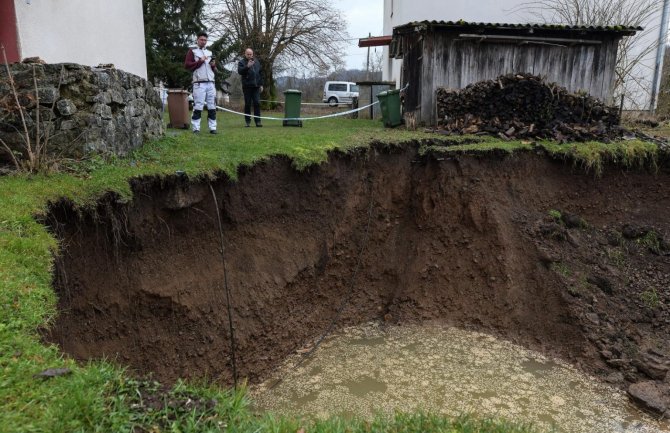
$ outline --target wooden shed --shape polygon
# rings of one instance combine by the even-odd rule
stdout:
[[[603,27],[526,24],[473,23],[463,22],[424,21],[410,23],[394,28],[390,49],[390,57],[402,59],[401,88],[409,84],[404,95],[404,112],[414,114],[417,122],[430,125],[435,124],[435,91],[437,87],[463,88],[472,83],[510,73],[530,73],[560,84],[573,92],[584,91],[607,102],[612,102],[618,42],[624,37],[632,35],[642,28],[620,27]]]

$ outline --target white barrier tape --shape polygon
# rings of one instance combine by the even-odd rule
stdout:
[[[325,106],[330,106],[334,107],[338,105],[352,105],[352,103],[340,103],[332,105],[329,103],[311,103],[301,102],[301,105]],[[285,104],[285,101],[258,100],[261,102],[264,102],[281,104]],[[409,87],[409,83],[408,82],[403,88],[398,91],[402,92],[404,91]],[[370,105],[367,106],[363,108],[366,108],[370,106]]]
[[[301,103],[301,105],[324,106],[331,107],[336,107],[339,105],[352,105],[352,103],[347,103],[339,102],[341,103],[332,104],[332,105],[329,103]]]
[[[301,102],[301,105],[323,106],[332,107],[336,107],[339,105],[352,105],[352,103],[339,103],[331,105],[330,103],[313,103]],[[264,100],[260,100],[260,102],[264,102],[281,104],[285,104],[285,101],[276,101]]]
[[[322,116],[301,118],[282,118],[262,116],[248,115],[251,118],[257,119],[278,120],[300,121],[322,119],[340,116],[346,115],[355,112],[363,110],[379,103],[379,101],[375,102],[359,108],[350,110],[343,112],[326,115]],[[223,111],[243,116],[247,116],[246,114],[218,106],[216,106],[217,109]]]

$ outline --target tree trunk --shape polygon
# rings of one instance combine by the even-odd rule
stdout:
[[[273,76],[273,64],[266,60],[266,61],[262,63],[262,68],[261,73],[263,80],[264,85],[263,87],[263,91],[261,95],[261,99],[265,101],[277,101],[276,85]],[[262,109],[273,109],[278,105],[274,102],[262,102]]]

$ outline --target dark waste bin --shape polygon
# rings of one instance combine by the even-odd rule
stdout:
[[[173,128],[188,129],[190,125],[190,119],[188,107],[188,91],[180,89],[168,89],[167,101],[169,116],[169,122],[168,127]]]
[[[380,107],[382,115],[382,120],[385,127],[393,127],[401,125],[402,122],[400,104],[400,90],[395,89],[382,92],[376,95],[380,103]]]
[[[288,120],[283,120],[283,126],[297,126],[302,127],[302,120],[290,120],[291,119],[296,119],[300,117],[301,97],[301,91],[292,89],[284,91],[285,103],[284,108],[284,112],[285,118],[290,119]]]

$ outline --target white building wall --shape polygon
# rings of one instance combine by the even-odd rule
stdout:
[[[501,23],[525,23],[536,22],[537,18],[532,15],[521,6],[529,0],[384,0],[384,35],[391,35],[393,28],[414,21],[434,20],[439,21],[454,21],[463,20],[468,22]],[[637,82],[626,82],[627,92],[633,96],[633,100],[626,100],[626,107],[632,109],[649,109],[651,91],[651,87],[656,59],[656,50],[649,50],[650,52],[644,56],[634,74]],[[661,20],[661,10],[663,1],[657,1],[658,10],[650,22],[643,24],[645,30],[636,43],[635,49],[639,52],[656,43],[658,39]],[[395,80],[399,85],[401,66],[401,61],[388,58],[388,47],[384,47],[383,80]]]
[[[21,58],[38,56],[49,63],[70,62],[93,66],[103,63],[112,63],[117,68],[147,78],[146,57],[144,43],[142,0],[15,0],[19,47]]]

